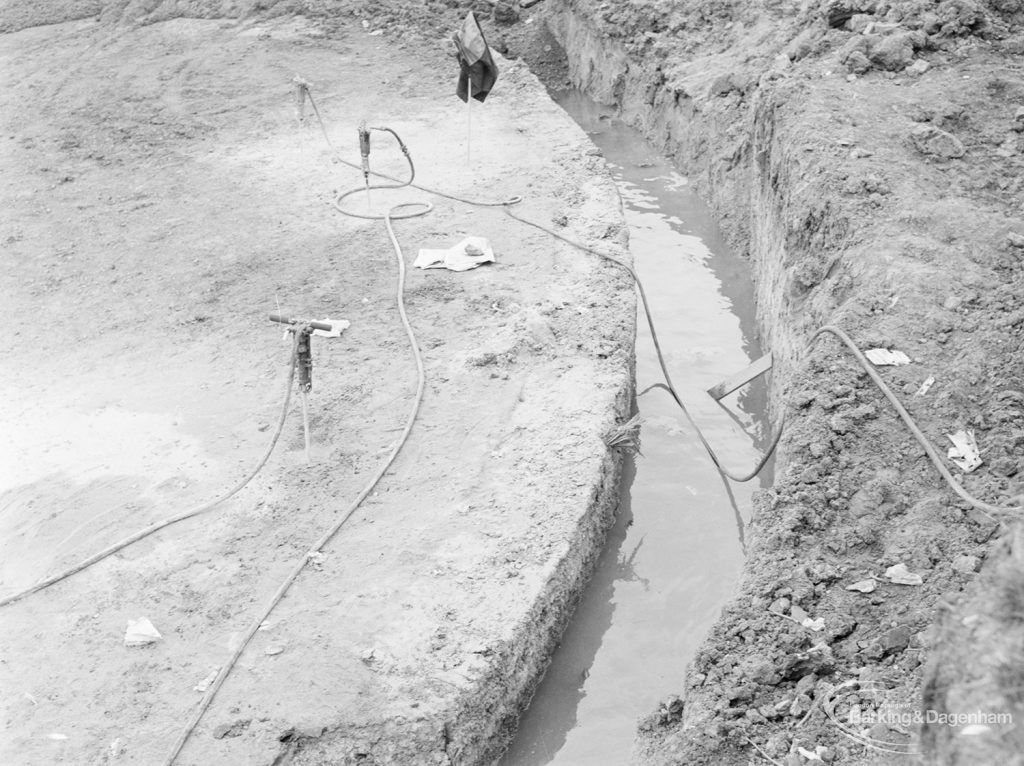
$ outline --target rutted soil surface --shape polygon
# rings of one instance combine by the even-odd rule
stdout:
[[[1024,496],[1024,205],[1024,70],[1020,4],[956,2],[702,3],[564,1],[545,3],[546,22],[567,51],[571,79],[659,141],[714,204],[735,246],[749,255],[758,285],[759,312],[767,346],[775,353],[774,400],[789,423],[779,450],[776,485],[761,495],[751,528],[752,543],[742,585],[672,697],[642,722],[637,758],[643,763],[716,764],[758,761],[860,763],[930,760],[947,763],[1020,762],[1024,729],[1021,548],[1018,527]],[[911,360],[907,366],[878,368],[942,454],[950,444],[945,434],[973,430],[985,462],[969,475],[947,462],[969,494],[1017,512],[989,515],[955,497],[863,370],[830,335],[807,347],[813,331],[826,323],[841,326],[862,346],[902,350]],[[918,585],[897,585],[883,574],[896,564],[921,577]]]
[[[312,458],[307,465],[295,399],[279,447],[257,479],[219,508],[156,534],[76,576],[0,611],[0,761],[6,764],[160,764],[239,636],[320,534],[344,511],[397,441],[415,391],[415,368],[395,307],[395,257],[382,223],[341,217],[329,204],[335,193],[361,184],[359,172],[335,163],[309,111],[299,124],[293,75],[309,80],[339,155],[358,161],[356,126],[361,118],[397,129],[409,146],[424,184],[475,199],[498,200],[525,193],[517,214],[549,225],[554,208],[566,234],[627,258],[616,191],[586,138],[549,99],[522,63],[503,62],[498,88],[474,113],[474,165],[465,167],[465,106],[454,97],[456,68],[443,45],[405,44],[371,17],[306,18],[272,13],[242,21],[170,17],[225,13],[225,7],[109,4],[99,17],[2,34],[0,56],[5,74],[0,188],[3,300],[11,322],[0,363],[3,409],[0,592],[4,596],[158,519],[210,499],[238,480],[260,458],[277,420],[290,345],[269,312],[351,321],[341,339],[313,338]],[[620,460],[602,439],[629,412],[633,331],[633,287],[618,269],[512,221],[498,209],[473,208],[412,190],[372,195],[375,208],[417,198],[435,202],[431,215],[395,224],[409,265],[419,247],[447,247],[470,234],[489,237],[499,262],[467,273],[409,270],[405,301],[425,357],[428,390],[411,440],[381,484],[322,555],[316,555],[243,655],[177,763],[479,763],[495,756],[539,674],[611,521]],[[0,15],[35,23],[61,20],[60,5],[6,3]],[[163,636],[149,647],[124,646],[125,623],[145,615]],[[398,175],[406,171],[396,146],[374,133],[373,167]]]

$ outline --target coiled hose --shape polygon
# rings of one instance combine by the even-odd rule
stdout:
[[[681,410],[717,469],[722,475],[740,483],[751,480],[758,475],[772,455],[782,434],[784,423],[782,418],[773,430],[766,449],[753,469],[745,473],[736,472],[725,466],[686,407],[673,384],[666,363],[643,284],[633,268],[619,259],[583,244],[542,225],[515,215],[510,208],[523,200],[522,196],[517,195],[503,201],[487,202],[460,197],[414,183],[415,173],[408,150],[395,131],[388,128],[375,128],[379,130],[386,130],[394,135],[410,165],[411,177],[404,183],[393,176],[375,171],[369,171],[373,175],[398,183],[398,185],[370,185],[370,189],[399,188],[407,186],[454,201],[477,207],[499,207],[514,220],[534,228],[577,249],[608,261],[626,272],[636,286],[651,334],[660,368],[665,379],[665,387]],[[358,164],[349,161],[340,155],[330,138],[314,96],[305,82],[297,80],[304,96],[308,98],[326,144],[333,154],[336,161],[357,170],[363,170]],[[357,188],[339,195],[333,204],[343,213],[362,218],[374,217],[341,209],[340,201],[363,190]]]

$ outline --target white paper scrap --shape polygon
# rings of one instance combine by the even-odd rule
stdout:
[[[961,468],[964,472],[969,473],[979,467],[983,462],[972,430],[962,430],[955,433],[946,435],[954,445],[947,452],[948,458]]]
[[[909,364],[911,360],[906,354],[900,351],[878,348],[866,350],[865,354],[870,361],[877,366],[897,366]]]
[[[919,574],[910,572],[905,564],[900,563],[888,568],[884,574],[892,583],[903,585],[918,586],[923,584],[923,578]]]
[[[331,325],[331,330],[327,331],[318,329],[314,330],[312,334],[317,336],[330,338],[335,337],[340,337],[343,331],[349,328],[351,324],[348,320],[333,320],[329,318],[324,318],[321,322]]]
[[[161,640],[162,636],[147,618],[142,617],[136,620],[129,620],[124,639],[124,645],[130,647],[145,646]]]
[[[450,249],[420,249],[417,257],[414,262],[414,266],[422,269],[433,268],[444,268],[454,271],[465,271],[496,260],[492,249],[487,239],[483,237],[470,236]]]

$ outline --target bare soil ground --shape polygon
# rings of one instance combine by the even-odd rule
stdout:
[[[346,18],[368,23],[349,32],[337,2],[35,4],[11,0],[0,7],[4,30],[95,15],[99,20],[4,35],[5,68],[18,73],[4,97],[4,293],[17,318],[2,377],[16,488],[4,496],[4,586],[13,588],[119,532],[117,521],[204,499],[257,457],[278,403],[283,349],[263,323],[267,310],[342,314],[354,324],[343,340],[318,345],[314,467],[304,466],[294,419],[278,464],[233,505],[3,614],[4,757],[15,762],[110,760],[122,745],[146,763],[173,734],[231,635],[323,524],[325,509],[352,495],[395,434],[409,394],[409,364],[390,305],[390,256],[380,228],[339,221],[324,203],[359,179],[326,172],[327,155],[284,106],[293,69],[314,81],[328,111],[350,125],[372,107],[437,148],[436,174],[482,197],[522,192],[521,164],[529,159],[538,220],[566,211],[580,236],[615,238],[617,222],[598,214],[612,194],[539,98],[516,91],[508,150],[470,180],[445,164],[459,150],[437,139],[463,112],[431,106],[423,93],[449,93],[442,37],[469,3],[345,3]],[[1017,515],[987,516],[952,496],[869,380],[830,338],[805,351],[810,334],[825,322],[842,325],[861,345],[902,349],[913,363],[882,371],[941,452],[948,432],[973,429],[985,465],[960,479],[969,492],[991,503],[1020,506],[1024,492],[1024,238],[1022,8],[1018,0],[806,3],[547,0],[538,8],[497,12],[484,26],[497,47],[564,82],[545,22],[566,46],[571,80],[612,104],[675,157],[716,208],[735,246],[752,258],[767,345],[776,353],[775,400],[788,419],[775,487],[762,497],[744,582],[674,697],[643,721],[637,759],[646,763],[848,763],[1019,763],[1024,749],[1024,552]],[[299,725],[312,763],[329,737],[307,737],[356,710],[365,716],[332,732],[336,753],[412,762],[421,754],[472,760],[444,723],[467,721],[457,693],[503,662],[508,644],[451,645],[449,636],[501,631],[492,598],[523,614],[529,571],[544,571],[571,525],[543,495],[608,479],[597,437],[615,411],[578,398],[584,379],[618,392],[625,371],[626,285],[531,234],[510,257],[515,274],[414,275],[410,302],[432,349],[433,403],[394,488],[378,495],[346,540],[251,654],[203,731],[210,759],[279,752],[282,728]],[[508,219],[441,203],[435,216],[402,226],[410,241],[439,246],[460,230],[507,241]],[[172,636],[154,651],[129,653],[118,644],[125,620],[143,612]],[[966,728],[927,715],[1010,714],[1010,721]],[[921,586],[891,584],[881,574],[896,563],[922,576]],[[177,21],[125,31],[181,15],[251,17],[250,23]],[[358,633],[382,621],[408,629],[404,640]],[[536,350],[532,304],[555,336]],[[316,16],[320,37],[286,20],[299,9]],[[499,539],[486,533],[499,517],[522,525]],[[257,696],[265,688],[287,689],[276,708]],[[336,585],[358,575],[378,585],[359,591]],[[255,12],[284,19],[269,32],[255,25]],[[523,394],[540,398],[539,413],[524,420]],[[134,504],[96,517],[130,491]],[[845,588],[878,575],[871,594]],[[415,591],[395,572],[418,571]],[[351,127],[338,144],[355,155]],[[390,44],[371,60],[367,42]],[[386,750],[406,736],[411,750]]]
[[[32,26],[85,14],[85,5],[7,3],[3,6],[0,188],[3,303],[10,321],[0,363],[3,406],[0,503],[0,594],[6,595],[150,523],[216,496],[246,473],[264,451],[281,406],[289,345],[268,312],[347,319],[353,324],[340,339],[313,338],[312,461],[306,464],[296,400],[280,443],[265,470],[234,498],[197,519],[182,522],[33,597],[5,607],[0,615],[0,761],[6,764],[160,763],[203,694],[195,689],[224,662],[246,626],[317,537],[349,504],[395,443],[413,400],[415,369],[395,307],[395,258],[382,223],[342,217],[329,204],[337,192],[361,184],[360,174],[334,162],[314,122],[298,123],[293,75],[310,81],[338,153],[357,161],[356,125],[361,119],[395,128],[409,145],[424,184],[485,201],[525,194],[519,213],[547,225],[556,210],[568,234],[626,257],[616,192],[582,133],[547,98],[525,66],[504,61],[498,89],[474,113],[473,165],[465,167],[465,107],[453,96],[456,68],[435,30],[417,28],[411,46],[374,16],[306,17],[274,12],[244,20],[180,18],[225,10],[110,3],[78,21]],[[497,209],[474,208],[413,190],[373,195],[376,208],[414,198],[434,201],[431,215],[396,224],[409,264],[419,247],[445,247],[470,234],[489,237],[499,262],[467,273],[410,271],[405,299],[426,360],[428,390],[410,441],[387,477],[326,551],[314,559],[243,655],[179,763],[476,763],[492,756],[528,694],[611,518],[619,462],[602,438],[629,410],[633,330],[633,286],[614,268],[514,222]],[[149,617],[164,638],[147,648],[122,645],[127,620]],[[374,135],[373,167],[403,174],[400,152]]]

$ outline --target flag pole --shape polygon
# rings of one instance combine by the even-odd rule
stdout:
[[[472,97],[468,94],[466,99],[467,107],[467,166],[471,166],[471,115],[472,109],[471,105],[472,101]]]

